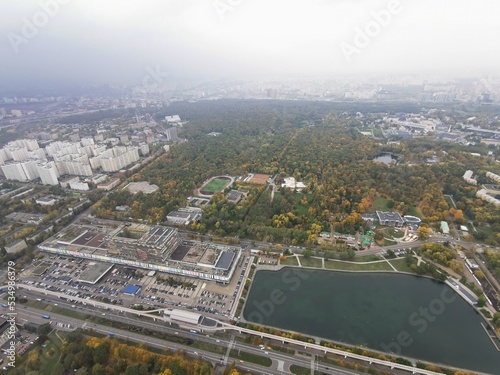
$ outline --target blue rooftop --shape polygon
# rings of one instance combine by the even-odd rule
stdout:
[[[134,295],[138,293],[141,288],[140,286],[132,285],[128,285],[123,291],[124,294]]]

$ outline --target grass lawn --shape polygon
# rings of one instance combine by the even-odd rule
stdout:
[[[49,339],[46,343],[46,347],[42,351],[42,357],[41,355],[43,365],[40,374],[47,375],[51,375],[54,367],[59,361],[61,354],[60,350],[62,344],[60,339],[56,335],[54,330],[48,335]],[[62,338],[66,337],[64,332],[58,332],[59,336]]]
[[[62,315],[79,319],[84,320],[88,319],[90,316],[89,314],[81,313],[74,310],[69,309],[56,306],[50,305],[42,301],[37,301],[29,300],[25,303],[28,307],[32,307],[37,309],[44,310]]]
[[[493,230],[491,226],[485,225],[478,225],[480,226],[476,226],[476,228],[479,232],[479,230],[485,233],[488,237],[492,235],[493,234]]]
[[[404,231],[399,229],[393,228],[387,228],[386,231],[386,233],[390,236],[394,238],[402,238],[404,235]]]
[[[46,303],[39,301],[31,300],[27,299],[29,300],[23,305],[28,305],[26,306],[31,307],[42,310],[45,310],[48,305]]]
[[[291,373],[295,375],[310,375],[311,373],[311,368],[305,368],[301,366],[295,365],[291,365],[290,368]],[[318,371],[314,371],[314,373],[315,375],[319,375],[322,373]]]
[[[381,197],[376,197],[373,203],[372,209],[375,211],[379,210],[380,211],[388,211],[389,209],[387,200]]]
[[[202,188],[202,190],[212,192],[222,191],[228,185],[229,181],[230,180],[216,178],[212,180]]]
[[[312,267],[321,268],[322,266],[322,260],[317,258],[309,258],[307,259],[303,257],[301,257],[300,260],[301,265],[305,267]]]
[[[278,351],[284,353],[294,355],[296,350],[288,348],[276,345],[267,345],[270,346],[274,351]]]
[[[405,259],[394,259],[396,260],[391,260],[389,261],[398,271],[403,272],[413,273],[413,272],[410,267],[407,266],[406,261]]]
[[[383,246],[388,246],[393,245],[397,243],[397,241],[390,240],[384,239],[384,241],[382,245]]]
[[[280,264],[283,265],[294,266],[298,266],[298,262],[295,256],[289,256],[291,257],[287,257],[286,260],[280,260]]]
[[[195,341],[192,345],[193,348],[198,348],[196,349],[204,350],[219,354],[225,354],[226,350],[226,348],[219,346],[215,344],[199,341]]]
[[[264,366],[269,367],[272,365],[272,360],[269,358],[242,351],[237,350],[233,348],[230,352],[230,357],[235,358],[239,360],[245,361],[257,364]]]
[[[91,315],[83,313],[73,310],[71,310],[64,308],[56,306],[52,306],[54,307],[51,307],[51,311],[58,314],[63,315],[74,318],[84,320],[88,319]]]
[[[333,260],[329,260],[325,262],[325,268],[330,269],[342,270],[359,271],[394,271],[386,261],[374,263],[366,264],[349,263]]]
[[[376,261],[381,260],[381,258],[375,255],[365,255],[363,256],[355,257],[354,262],[365,262]]]
[[[301,204],[301,201],[304,195],[301,193],[295,193],[294,195],[295,201],[294,208],[298,211],[299,215],[304,215],[311,219],[309,212],[310,204],[304,205]],[[311,194],[306,194],[306,196],[308,200],[311,198]]]
[[[409,211],[408,214],[408,215],[415,216],[421,218],[423,218],[424,217],[420,211],[418,207],[412,206]],[[450,207],[452,207],[451,202],[450,203]]]

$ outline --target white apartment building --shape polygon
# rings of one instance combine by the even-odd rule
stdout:
[[[56,161],[56,165],[60,175],[66,175],[87,176],[91,176],[93,173],[90,164],[86,164],[81,161]]]
[[[41,164],[37,164],[37,169],[41,179],[42,183],[42,184],[49,185],[57,185],[58,183],[58,179],[59,175],[56,167],[54,162],[52,161],[53,162],[49,162]]]
[[[131,147],[127,148],[123,147],[114,147],[112,150],[114,156],[105,157],[101,157],[101,160],[100,160],[103,171],[108,172],[114,172],[118,171],[135,162],[139,160],[139,155],[137,147]]]
[[[29,153],[27,148],[23,147],[8,147],[5,149],[8,157],[8,160],[21,161],[29,159]]]
[[[33,151],[40,148],[39,147],[37,140],[33,139],[19,139],[21,140],[17,140],[9,142],[7,146],[9,147],[20,148],[25,148],[29,151]]]
[[[38,173],[35,160],[28,160],[30,161],[25,161],[20,163],[28,180],[34,180],[38,178],[39,178],[39,173]]]
[[[139,145],[141,154],[144,156],[149,154],[150,151],[149,146],[147,143],[143,143]]]
[[[86,146],[94,145],[94,139],[92,138],[82,138],[80,142],[81,142],[81,145],[85,147]]]
[[[1,166],[2,171],[6,179],[10,180],[21,181],[27,181],[28,179],[24,170],[21,164],[22,163],[10,163]]]
[[[9,158],[5,149],[3,148],[1,148],[0,151],[0,165],[6,164],[5,163],[6,161],[10,159]]]

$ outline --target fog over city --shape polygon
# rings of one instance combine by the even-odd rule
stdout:
[[[0,15],[0,86],[58,84],[82,85],[115,84],[140,84],[147,67],[152,67],[169,79],[189,80],[230,78],[245,79],[299,77],[335,77],[343,75],[454,74],[462,76],[496,74],[500,66],[500,51],[497,47],[500,31],[498,19],[500,2],[488,0],[423,0],[417,1],[399,0],[194,0],[148,0],[144,1],[116,0],[99,1],[95,0],[3,0]]]

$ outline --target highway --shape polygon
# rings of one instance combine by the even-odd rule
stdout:
[[[314,355],[311,359],[298,356],[293,356],[270,350],[266,350],[267,355],[259,348],[236,341],[200,334],[196,335],[164,323],[153,323],[113,313],[107,314],[106,318],[145,328],[170,334],[185,338],[217,345],[223,347],[228,347],[232,342],[232,348],[257,355],[269,357],[272,361],[271,368],[247,362],[240,363],[238,360],[200,349],[151,337],[140,333],[127,331],[109,327],[104,325],[86,322],[82,320],[50,312],[50,320],[53,326],[57,323],[71,324],[71,329],[55,327],[59,330],[72,330],[78,328],[86,328],[106,335],[112,332],[115,337],[136,342],[142,342],[156,348],[176,350],[184,350],[189,356],[199,356],[219,366],[222,362],[228,363],[236,362],[238,368],[258,374],[289,374],[289,366],[295,364],[307,368],[312,366],[326,374],[355,375],[360,373],[314,361]],[[42,313],[47,315],[47,311],[30,308],[17,307],[17,318],[35,322],[40,324],[47,323],[46,319],[41,318]],[[97,316],[101,313],[85,306],[79,307],[79,312],[89,313]],[[70,309],[69,303],[57,301],[58,305]]]
[[[241,333],[251,334],[279,342],[296,345],[306,351],[310,350],[314,353],[322,356],[328,353],[347,358],[364,362],[368,365],[374,363],[390,369],[397,369],[427,375],[436,375],[436,372],[414,368],[414,367],[381,360],[327,347],[261,332],[251,330],[218,321],[220,327],[209,329],[199,326],[195,329],[208,332],[215,330],[226,330]],[[75,297],[71,298],[76,301],[87,302],[83,306],[78,303],[77,308],[82,312],[97,316],[105,314],[105,318],[161,332],[176,333],[180,334],[180,330],[169,326],[157,315],[149,315],[151,312],[133,310],[122,306],[109,305],[101,302],[85,300]],[[28,295],[42,295],[52,304],[72,309],[72,302],[60,300],[59,296],[68,297],[61,293],[46,290],[27,285],[17,284]],[[273,366],[276,370],[287,369],[284,365],[297,364],[297,356],[292,357],[272,351]],[[78,319],[55,314],[51,319],[59,318],[63,322],[81,327],[82,321]],[[234,343],[234,349],[239,348],[251,353],[262,355],[261,351],[253,346],[238,343]],[[187,336],[202,341],[208,341],[203,335],[194,336]],[[150,322],[140,319],[139,316],[154,318],[156,322]],[[42,314],[47,314],[45,310],[35,310],[40,320]],[[104,312],[95,309],[95,307],[107,308],[111,309]],[[131,333],[125,331],[119,334],[128,337]],[[221,345],[228,346],[230,342],[221,340]],[[311,364],[309,360],[301,360],[302,364],[307,363]],[[28,313],[28,309],[21,309],[16,310]],[[105,331],[109,332],[110,328],[106,326]],[[208,342],[213,342],[213,337]]]

